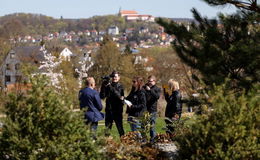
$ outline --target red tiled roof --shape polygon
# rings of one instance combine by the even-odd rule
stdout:
[[[135,11],[131,10],[121,10],[120,13],[123,14],[139,14]]]
[[[135,28],[127,28],[127,30],[135,30]]]

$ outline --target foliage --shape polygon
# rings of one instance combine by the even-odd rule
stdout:
[[[42,34],[47,33],[50,31],[55,32],[53,31],[58,31],[62,29],[67,25],[62,22],[63,21],[52,19],[54,18],[50,17],[38,14],[36,14],[14,13],[16,14],[12,14],[4,16],[0,18],[0,28],[0,33],[2,32],[6,34],[7,37],[11,36],[11,37],[19,35],[36,34]]]
[[[2,89],[0,89],[0,118],[4,110],[4,104],[5,100],[7,97]]]
[[[157,77],[157,81],[162,84],[167,84],[168,80],[172,78],[180,83],[180,85],[182,89],[185,93],[188,93],[197,88],[198,88],[198,84],[196,82],[192,77],[193,74],[197,74],[198,76],[198,72],[190,67],[183,63],[174,50],[170,47],[166,48],[153,47],[153,48],[142,50],[142,54],[147,55],[148,58],[149,56],[149,63],[153,68],[152,74],[153,74]]]
[[[235,14],[226,16],[222,14],[218,15],[219,20],[213,19],[202,18],[196,10],[192,9],[194,17],[198,24],[194,23],[190,26],[190,30],[183,25],[179,25],[173,22],[168,22],[162,19],[158,19],[158,23],[163,26],[168,34],[176,36],[176,43],[172,44],[180,58],[189,66],[200,71],[206,84],[210,86],[214,83],[219,84],[224,83],[226,76],[233,80],[231,87],[239,89],[243,88],[250,89],[253,83],[259,82],[260,72],[259,67],[260,35],[259,30],[254,28],[259,28],[259,13],[255,12],[249,12],[244,10]]]
[[[158,150],[148,145],[144,145],[136,140],[136,133],[134,132],[129,132],[121,138],[121,142],[116,142],[110,139],[107,140],[106,153],[108,159],[127,160],[140,160],[144,159],[153,160],[157,159],[158,151]]]
[[[239,9],[242,9],[254,11],[260,13],[260,7],[259,2],[257,5],[257,0],[245,0],[241,1],[235,0],[203,0],[206,2],[210,5],[212,6],[229,5],[233,5]]]
[[[90,27],[93,27],[88,29],[96,29],[98,31],[107,31],[108,28],[112,26],[116,26],[120,28],[125,28],[126,23],[124,17],[120,17],[116,15],[109,15],[105,16],[95,16],[90,18],[89,21],[89,25],[88,27],[92,26]]]
[[[61,89],[59,90],[67,96],[63,98],[70,99],[73,104],[71,105],[71,109],[75,108],[74,109],[79,107],[78,100],[78,96],[79,86],[77,78],[75,76],[74,66],[72,62],[70,61],[62,61],[58,67],[57,66],[57,70],[62,71],[62,76],[63,74],[62,82],[60,83]]]
[[[0,34],[2,37],[9,38],[9,37],[14,38],[18,36],[19,35],[24,35],[25,31],[25,27],[22,23],[21,21],[13,19],[9,20],[0,27]]]
[[[197,117],[194,121],[194,123],[189,126],[189,130],[178,136],[176,139],[179,145],[179,151],[180,159],[259,159],[260,155],[259,148],[259,138],[260,134],[259,129],[260,120],[259,99],[259,84],[252,88],[252,90],[247,94],[238,95],[225,89],[227,86],[221,86],[215,87],[215,89],[210,95],[214,110],[206,114]]]
[[[13,95],[12,94],[5,104],[7,118],[6,118],[2,132],[0,136],[0,159],[101,159],[102,155],[99,150],[100,149],[97,144],[92,141],[84,123],[82,113],[78,113],[72,112],[69,108],[71,102],[65,99],[66,96],[55,92],[53,88],[48,85],[49,82],[45,80],[42,76],[35,76],[30,82],[33,86],[28,90],[27,94]]]
[[[0,63],[1,65],[3,61],[6,55],[7,55],[11,48],[11,46],[8,40],[9,39],[1,38],[0,37]],[[0,36],[1,37],[1,34]]]
[[[150,121],[151,115],[150,113],[146,111],[141,117],[131,117],[135,120],[132,122],[128,122],[128,123],[137,125],[137,131],[133,132],[130,132],[127,136],[121,137],[121,141],[127,141],[127,143],[138,143],[142,142],[147,143],[145,142],[150,142],[150,130],[152,126],[151,127]]]
[[[120,53],[118,48],[114,42],[108,37],[102,42],[102,43],[94,59],[95,64],[93,66],[90,70],[89,75],[92,76],[96,77],[98,84],[101,84],[101,76],[107,75],[111,73],[114,70],[120,71],[119,72],[121,76],[121,81],[124,85],[129,86],[130,86],[133,75],[135,71],[133,63],[132,56],[128,54],[122,54]]]
[[[79,19],[55,19],[51,17],[39,14],[14,13],[0,17],[0,35],[8,38],[10,37],[17,38],[13,36],[22,35],[46,35],[51,32],[56,32],[67,31],[65,32],[76,31],[92,30],[103,31],[107,31],[108,28],[112,26],[116,26],[120,28],[120,32],[124,32],[126,28],[135,28],[136,32],[141,28],[148,28],[152,32],[156,32],[159,26],[155,23],[139,21],[137,22],[127,22],[124,17],[116,15],[94,16],[89,18]],[[133,37],[136,38],[138,37]]]
[[[158,134],[160,134],[165,132],[163,128],[164,128],[165,124],[164,122],[164,118],[158,117],[156,120],[156,122],[155,129]],[[111,135],[114,141],[119,142],[120,140],[120,136],[119,138],[117,129],[115,125],[113,125],[111,131],[110,130],[110,135]],[[104,124],[105,124],[105,121],[104,120],[99,122],[99,126],[97,132],[99,134],[104,135],[104,130],[105,132],[106,128]],[[126,120],[125,120],[127,115],[124,114],[123,127],[126,133],[131,132],[130,125],[129,127],[129,122]]]
[[[136,21],[129,21],[128,23],[127,21],[127,26],[125,27],[129,28],[133,28],[137,31],[141,29],[142,28],[148,28],[150,32],[158,32],[159,25],[156,23],[152,22]]]
[[[168,138],[169,140],[174,142],[176,139],[176,137],[182,136],[185,132],[189,131],[188,125],[189,126],[191,124],[192,120],[192,118],[185,117],[184,119],[183,116],[180,120],[165,118],[165,123],[166,121],[169,123],[166,123],[166,133],[167,133],[169,137]],[[170,128],[171,130],[168,129]]]
[[[150,113],[146,111],[146,113],[145,111],[142,117],[140,117],[141,128],[139,128],[139,132],[141,133],[142,140],[148,142],[150,142],[150,131],[151,127],[152,127],[150,123],[151,115]]]

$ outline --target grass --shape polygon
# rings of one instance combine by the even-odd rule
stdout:
[[[164,119],[163,117],[157,117],[156,122],[155,128],[156,130],[157,135],[159,133],[165,133],[165,130],[162,129],[165,128],[165,124]],[[99,121],[97,133],[99,135],[104,135],[105,131],[105,121],[103,120],[101,121]],[[119,134],[116,127],[115,123],[114,122],[111,130],[110,133],[113,138],[114,139],[118,141],[119,141]],[[124,118],[123,123],[123,125],[125,133],[126,134],[131,131],[130,128],[128,121],[127,123],[127,118]]]
[[[163,116],[158,116],[157,114],[156,124],[155,126],[156,134],[165,133],[165,131],[166,125],[164,119],[166,118]],[[104,136],[105,132],[105,121],[103,120],[101,121],[99,121],[98,125],[97,134],[103,136]],[[117,141],[119,141],[119,134],[116,127],[115,123],[113,123],[112,130],[111,128],[110,135]],[[127,116],[128,115],[124,114],[123,125],[125,133],[126,134],[131,131],[129,123],[127,121]],[[184,118],[191,117],[194,113],[195,112],[191,113],[187,112],[187,106],[184,105],[183,108],[182,118]]]

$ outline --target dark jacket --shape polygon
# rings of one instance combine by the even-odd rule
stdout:
[[[96,122],[101,120],[104,119],[104,114],[100,112],[102,109],[102,105],[100,97],[98,92],[95,90],[88,87],[79,91],[80,108],[82,109],[87,108],[87,110],[85,113],[85,119],[92,122]]]
[[[124,88],[121,84],[117,82],[118,83],[111,83],[110,85],[106,86],[102,86],[101,89],[100,95],[101,99],[107,98],[106,99],[106,107],[105,111],[108,112],[118,113],[122,113],[123,111],[123,107],[124,103],[123,102],[120,98],[122,97],[120,96],[124,96]]]
[[[132,90],[128,96],[125,98],[128,100],[132,103],[132,106],[130,107],[127,106],[126,114],[127,112],[129,116],[138,117],[142,116],[144,111],[146,111],[147,110],[146,105],[146,98],[144,89],[140,89],[142,90],[134,91]]]
[[[155,85],[151,87],[150,90],[145,90],[147,104],[146,104],[148,112],[150,113],[157,112],[157,104],[158,100],[160,97],[161,89],[159,88]],[[145,85],[144,87],[146,87]]]
[[[166,117],[171,118],[176,114],[180,115],[182,111],[182,105],[181,100],[182,96],[180,92],[181,91],[173,91],[171,95],[169,96],[170,95],[164,92],[166,102],[167,102],[165,114]]]

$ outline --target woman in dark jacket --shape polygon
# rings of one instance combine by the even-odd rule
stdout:
[[[182,96],[180,91],[179,90],[179,84],[178,82],[173,80],[174,79],[170,79],[168,82],[168,86],[169,90],[168,93],[164,87],[164,93],[165,99],[167,103],[166,107],[165,116],[167,118],[165,121],[167,125],[167,128],[171,131],[173,131],[173,126],[169,126],[171,122],[171,120],[179,120],[181,116],[182,110],[182,105],[181,100]]]
[[[137,128],[140,127],[140,122],[138,121],[138,117],[141,117],[146,110],[146,100],[145,91],[143,88],[143,79],[140,77],[134,77],[133,80],[132,88],[130,93],[126,98],[127,100],[131,102],[131,104],[129,104],[128,103],[126,112],[128,115],[128,121],[130,125],[132,131],[137,131]]]

